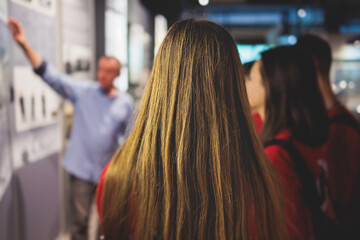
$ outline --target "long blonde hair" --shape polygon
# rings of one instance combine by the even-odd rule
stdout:
[[[129,238],[128,228],[130,219],[135,218],[136,238],[141,239],[249,239],[251,224],[259,239],[285,239],[285,228],[282,195],[278,178],[264,154],[252,122],[245,87],[242,67],[234,41],[228,32],[218,25],[208,21],[191,19],[177,22],[169,30],[157,54],[151,75],[143,96],[142,103],[133,129],[128,139],[114,156],[106,174],[103,202],[103,228],[106,239],[124,239]],[[135,205],[134,216],[129,216],[131,205]]]

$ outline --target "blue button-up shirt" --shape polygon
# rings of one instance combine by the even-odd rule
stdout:
[[[73,122],[71,136],[69,142],[63,161],[65,169],[71,174],[83,180],[97,183],[100,177],[101,172],[116,150],[126,139],[132,117],[134,106],[134,101],[130,95],[119,91],[116,96],[112,98],[106,95],[98,83],[89,81],[82,81],[74,79],[57,71],[50,63],[43,62],[39,68],[33,70],[40,75],[46,83],[52,87],[55,91],[72,102],[74,106]]]

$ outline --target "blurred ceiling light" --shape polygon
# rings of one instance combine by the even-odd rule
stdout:
[[[360,60],[360,47],[357,47],[353,45],[355,43],[352,43],[352,45],[344,45],[342,46],[340,51],[342,56],[342,59],[347,60],[352,60],[356,61]]]
[[[350,81],[348,85],[350,89],[354,89],[355,87],[355,82],[354,81]]]
[[[293,35],[290,35],[288,38],[288,43],[292,45],[293,45],[297,43],[297,37]]]
[[[355,40],[354,43],[355,47],[360,47],[360,40]]]
[[[339,84],[340,88],[343,89],[347,88],[347,82],[345,80],[341,80]]]
[[[300,8],[297,12],[298,16],[301,18],[305,18],[307,14],[306,10],[302,8]]]
[[[209,0],[199,0],[199,4],[203,6],[205,6],[209,4]]]

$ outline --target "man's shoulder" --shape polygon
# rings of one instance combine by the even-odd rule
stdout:
[[[87,90],[86,91],[82,91],[82,94],[80,94],[79,98],[87,96],[93,96],[98,93],[101,89],[100,85],[95,81],[86,79],[76,79],[77,83],[77,85],[82,87],[83,90]]]
[[[126,103],[125,104],[133,106],[134,104],[134,100],[133,98],[129,93],[121,91],[118,91],[117,95],[116,96],[115,102],[118,103],[122,103],[122,104]]]
[[[89,87],[90,88],[94,90],[102,89],[101,88],[101,87],[97,81],[84,79],[80,79],[79,81],[81,81],[88,85]]]

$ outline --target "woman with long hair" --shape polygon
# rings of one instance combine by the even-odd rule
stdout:
[[[241,62],[233,39],[225,29],[209,21],[192,19],[176,22],[169,30],[157,54],[148,84],[145,90],[135,124],[131,133],[124,145],[120,148],[104,171],[98,188],[97,203],[105,239],[252,239],[286,239],[281,185],[276,173],[266,158],[252,122],[245,86]]]
[[[307,201],[308,190],[303,181],[304,172],[299,173],[299,158],[295,159],[296,155],[288,146],[290,142],[299,154],[301,164],[305,163],[306,169],[311,172],[310,178],[304,179],[312,186],[317,185],[325,190],[326,186],[320,181],[325,169],[324,152],[320,149],[327,139],[328,133],[328,120],[324,103],[316,81],[315,66],[309,53],[297,47],[291,46],[280,46],[262,53],[261,59],[254,64],[251,70],[250,76],[246,83],[249,100],[252,110],[258,112],[264,123],[261,130],[260,137],[265,146],[265,153],[277,170],[282,180],[286,204],[287,229],[290,239],[313,239],[316,235],[313,228],[312,211],[311,202]]]
[[[260,133],[263,125],[263,121],[260,115],[255,111],[257,110],[253,110],[252,112],[252,116],[257,132]],[[245,82],[249,80],[250,76],[251,69],[254,64],[257,61],[252,61],[248,62],[243,64],[243,65],[245,80]]]

